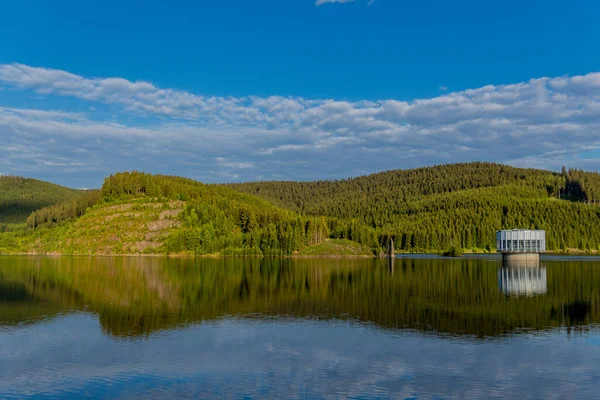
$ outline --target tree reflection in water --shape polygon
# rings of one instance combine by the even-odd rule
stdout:
[[[105,333],[121,338],[144,337],[155,332],[232,316],[247,318],[298,318],[350,320],[392,330],[407,329],[454,335],[468,335],[479,338],[504,336],[526,330],[542,330],[565,326],[583,330],[600,321],[600,263],[584,261],[550,261],[534,267],[510,266],[498,267],[498,259],[464,257],[460,259],[425,258],[371,259],[230,259],[135,257],[3,257],[0,261],[0,326],[32,323],[64,313],[79,311],[91,312],[97,315]]]

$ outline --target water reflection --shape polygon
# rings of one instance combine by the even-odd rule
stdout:
[[[401,258],[392,260],[195,259],[71,257],[0,257],[0,364],[0,397],[17,398],[293,398],[595,398],[600,390],[598,323],[600,319],[600,262],[550,261],[544,266],[501,266],[496,258]],[[510,296],[497,288],[499,280]]]
[[[551,261],[539,266],[504,266],[498,271],[498,260],[469,258],[456,259],[399,258],[394,260],[242,259],[183,259],[127,257],[5,257],[0,259],[0,327],[34,324],[41,320],[76,311],[88,311],[96,315],[105,333],[118,338],[142,338],[164,330],[236,316],[256,319],[289,318],[356,321],[389,330],[414,330],[482,338],[503,336],[529,330],[543,330],[562,327],[584,330],[600,321],[600,263]]]
[[[498,271],[498,281],[501,291],[508,296],[529,296],[542,295],[547,293],[547,279],[546,266],[536,261],[521,261],[517,262],[513,261],[504,264]]]

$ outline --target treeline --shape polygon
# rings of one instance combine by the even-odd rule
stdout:
[[[155,197],[161,197],[181,200],[196,199],[206,192],[206,187],[203,183],[182,177],[163,175],[154,175],[136,171],[112,174],[105,179],[101,191],[103,197],[108,198],[136,197],[140,196]]]
[[[41,208],[78,197],[83,192],[38,180],[12,176],[0,176],[0,226],[7,224],[24,223],[32,212]]]
[[[347,180],[308,182],[260,182],[230,185],[237,190],[262,197],[280,206],[311,216],[323,215],[331,218],[354,219],[376,230],[380,245],[384,246],[389,237],[394,238],[397,250],[406,251],[444,250],[456,246],[468,249],[495,249],[495,231],[501,229],[526,228],[547,230],[549,250],[558,250],[571,248],[588,249],[600,249],[600,207],[557,199],[565,198],[593,203],[600,199],[600,175],[576,170],[560,173],[540,170],[515,168],[491,163],[470,163],[439,166],[402,171],[391,171]],[[564,197],[569,191],[571,196]]]
[[[36,228],[42,226],[51,226],[67,220],[82,216],[89,208],[94,206],[100,199],[101,195],[100,190],[90,190],[84,192],[84,194],[74,199],[66,201],[40,209],[32,213],[27,219],[27,226],[30,228]]]
[[[383,208],[394,214],[397,205],[435,194],[447,193],[479,188],[510,185],[534,188],[544,197],[558,197],[560,192],[565,186],[565,178],[560,174],[543,170],[515,168],[499,164],[477,162],[473,163],[442,165],[408,170],[395,170],[344,180],[305,182],[283,181],[238,183],[230,185],[237,190],[265,198],[279,205],[312,215],[331,215],[342,218],[378,214]],[[372,224],[377,224],[377,220],[370,220]]]

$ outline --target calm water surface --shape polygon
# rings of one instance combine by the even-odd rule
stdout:
[[[600,398],[600,260],[589,258],[547,258],[538,265],[502,267],[499,258],[444,259],[431,257],[401,257],[391,265],[387,260],[323,260],[115,258],[91,257],[0,257],[0,398],[199,398],[206,397],[251,398],[491,398]]]

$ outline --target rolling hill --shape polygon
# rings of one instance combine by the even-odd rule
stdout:
[[[353,230],[353,239],[363,245],[353,248],[354,253],[378,254],[379,248],[375,229],[354,225],[349,221],[336,221],[322,217],[309,217],[276,207],[265,200],[219,185],[206,185],[189,179],[171,176],[152,175],[138,172],[117,173],[106,178],[101,191],[73,200],[36,211],[28,219],[29,230],[0,237],[0,251],[9,252],[76,254],[141,254],[252,255],[278,256],[295,254],[308,247],[325,242],[330,237],[329,226],[334,223],[345,230]]]
[[[34,211],[44,207],[79,197],[83,192],[54,184],[38,180],[13,176],[0,176],[0,225],[24,223],[29,215]]]
[[[500,229],[523,228],[544,229],[548,231],[548,247],[554,250],[573,248],[586,249],[597,249],[600,244],[600,208],[598,204],[600,189],[600,174],[566,169],[561,173],[542,170],[517,168],[491,163],[465,163],[386,172],[344,180],[307,182],[253,182],[230,185],[236,190],[261,197],[276,205],[307,215],[357,220],[377,230],[380,236],[395,237],[396,249],[407,251],[439,250],[457,246],[467,249],[495,249],[495,231]]]
[[[230,185],[204,184],[187,178],[131,172],[119,173],[106,178],[102,189],[37,210],[27,218],[29,228],[0,235],[0,251],[11,252],[78,254],[138,254],[243,255],[281,256],[290,255],[326,255],[329,251],[343,255],[380,255],[390,238],[394,238],[396,250],[415,252],[438,252],[455,247],[478,251],[495,251],[495,230],[518,228],[546,229],[548,250],[572,250],[598,251],[600,247],[600,174],[575,170],[551,171],[515,168],[491,163],[469,163],[391,171],[345,180],[309,182],[256,182]]]

